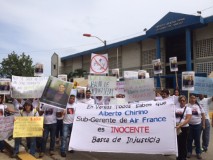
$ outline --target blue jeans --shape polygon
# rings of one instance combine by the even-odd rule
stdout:
[[[63,133],[63,119],[58,120],[57,118],[57,125],[56,134],[56,138],[62,137]],[[60,133],[60,137],[59,135]]]
[[[28,145],[31,145],[29,146],[30,150],[30,154],[32,155],[35,155],[35,148],[36,144],[35,137],[29,137],[28,139],[27,137]],[[15,138],[15,141],[14,154],[18,154],[19,152],[19,146],[21,143],[21,138]],[[29,142],[30,140],[30,144]]]
[[[3,150],[4,148],[4,141],[2,139],[0,142],[0,150]]]
[[[205,129],[202,130],[202,145],[203,149],[208,149],[210,136],[210,123],[208,119],[205,119]]]
[[[196,150],[196,154],[201,154],[200,140],[201,132],[202,128],[201,123],[197,125],[189,125],[190,130],[189,133],[187,144],[187,149],[189,153],[192,153],[192,143],[194,139]]]
[[[48,150],[53,151],[54,151],[55,146],[55,142],[56,126],[57,126],[55,122],[54,124],[44,124],[44,130],[43,134],[42,149],[41,148],[42,152],[45,152],[46,150],[46,145],[49,134],[50,132],[50,149]]]
[[[63,134],[61,142],[61,152],[66,152],[68,148],[67,142],[69,138],[67,138],[71,136],[71,135],[73,123],[69,124],[63,124]]]

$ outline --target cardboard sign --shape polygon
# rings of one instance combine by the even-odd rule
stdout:
[[[44,89],[45,86],[47,82],[48,77],[26,77],[16,76],[12,76],[12,97],[15,98],[40,98]]]
[[[60,74],[62,75],[58,75],[58,78],[64,81],[67,81],[67,75],[65,74]]]
[[[170,66],[170,71],[173,72],[177,72],[178,70],[177,57],[171,57],[169,58]]]
[[[21,137],[42,137],[43,135],[43,117],[15,117],[14,128],[13,132],[13,136],[14,138]]]
[[[166,103],[162,104],[162,102],[153,102],[155,101],[142,104],[132,105],[108,105],[110,106],[102,105],[89,105],[79,104],[80,106],[76,108],[76,113],[73,127],[69,146],[69,150],[74,149],[72,150],[99,152],[106,152],[129,153],[162,154],[177,154],[177,144],[176,140],[177,138],[175,126],[176,124],[174,110],[174,105]],[[162,105],[154,105],[157,103]]]
[[[153,100],[154,100],[155,96],[154,87],[154,79],[152,78],[148,78],[150,79],[141,79],[129,80],[125,80],[125,97],[128,102],[142,101]]]
[[[113,96],[115,95],[116,81],[116,77],[106,76],[89,76],[88,78],[89,88],[91,92],[91,95],[94,96]]]

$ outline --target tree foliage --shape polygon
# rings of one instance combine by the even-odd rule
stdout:
[[[29,55],[25,55],[25,53],[20,54],[22,55],[17,55],[14,51],[12,53],[8,55],[8,57],[3,59],[1,63],[0,70],[1,75],[3,75],[10,78],[13,76],[11,75],[20,76],[33,76],[34,74],[34,66],[31,64],[33,63],[32,59]]]
[[[79,77],[77,78],[84,77],[87,72],[85,70],[81,69],[77,69],[73,72],[70,72],[68,75],[68,79],[76,78]]]

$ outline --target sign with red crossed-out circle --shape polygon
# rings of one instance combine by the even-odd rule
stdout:
[[[92,54],[91,58],[90,73],[95,74],[108,74],[108,54],[102,54],[104,55],[98,54]]]

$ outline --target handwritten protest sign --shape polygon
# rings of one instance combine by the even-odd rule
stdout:
[[[192,93],[201,94],[212,96],[213,96],[213,78],[201,77],[195,77],[195,80],[194,91],[191,91]]]
[[[88,76],[88,83],[91,93],[92,96],[114,96],[115,92],[116,84],[116,77],[106,76]]]
[[[141,104],[133,105],[108,105],[110,106],[102,105],[98,106],[96,105],[92,105],[78,104],[82,106],[77,107],[76,112],[71,138],[69,146],[69,151],[71,149],[84,151],[107,152],[137,153],[156,154],[177,154],[176,132],[175,125],[174,105],[166,103],[160,102],[156,102],[152,101]],[[84,134],[86,130],[87,134]]]
[[[43,133],[43,117],[15,117],[14,128],[13,133],[13,137],[42,137]]]
[[[152,78],[148,78],[150,79],[139,79],[129,80],[125,80],[125,97],[128,102],[140,101],[153,100],[155,98],[154,85],[154,79]]]
[[[0,128],[0,141],[3,140],[7,139],[8,137],[12,135],[13,130],[13,126],[14,118],[13,116],[10,116],[6,117],[0,117],[0,125],[1,123]]]
[[[26,77],[16,76],[12,76],[12,97],[15,98],[40,98],[41,96],[48,79],[48,77]]]
[[[11,83],[11,79],[3,78],[1,78],[0,81],[0,94],[10,94]]]

